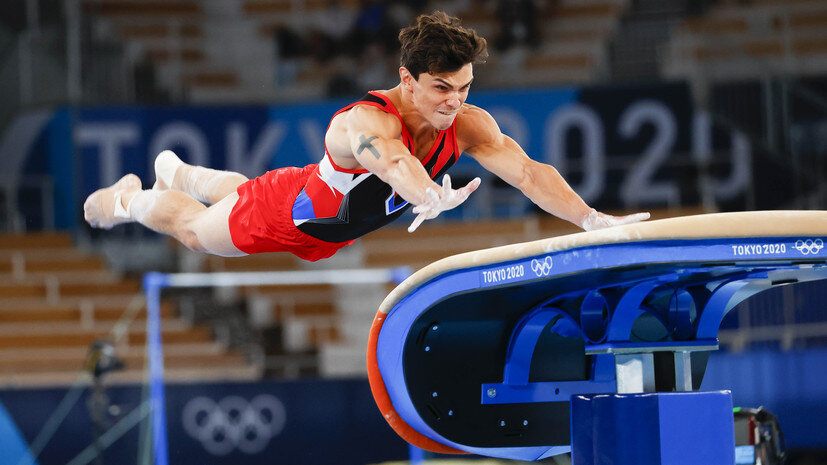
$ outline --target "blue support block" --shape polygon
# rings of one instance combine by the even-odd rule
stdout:
[[[734,432],[731,394],[728,390],[712,392],[697,392],[577,395],[572,397],[571,406],[572,465],[734,465]]]

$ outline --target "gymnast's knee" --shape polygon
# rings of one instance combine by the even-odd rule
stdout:
[[[208,252],[199,239],[195,231],[191,230],[187,230],[181,233],[176,234],[176,238],[188,249],[194,252]]]

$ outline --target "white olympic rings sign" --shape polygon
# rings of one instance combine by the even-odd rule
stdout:
[[[546,256],[542,261],[537,259],[532,259],[531,264],[531,269],[538,277],[547,276],[550,274],[553,264],[551,256]]]
[[[814,240],[809,239],[805,240],[797,240],[794,246],[796,249],[804,255],[817,255],[824,246],[822,239],[816,239]]]
[[[272,395],[262,394],[249,401],[239,396],[228,396],[218,402],[206,397],[196,397],[187,402],[182,411],[182,421],[184,428],[189,435],[200,442],[210,454],[218,456],[226,455],[236,449],[246,454],[255,454],[265,450],[271,439],[283,430],[286,419],[285,409],[281,401]]]

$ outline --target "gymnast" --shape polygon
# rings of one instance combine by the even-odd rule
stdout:
[[[392,89],[371,92],[334,114],[325,136],[325,154],[318,164],[277,169],[251,180],[241,174],[185,164],[171,151],[160,152],[155,161],[156,182],[151,190],[143,190],[139,177],[129,173],[112,186],[95,191],[84,203],[84,218],[93,227],[108,229],[120,223],[137,222],[157,232],[173,236],[191,250],[226,256],[285,251],[310,261],[328,258],[354,240],[395,220],[411,206],[417,215],[407,231],[412,232],[423,222],[461,204],[480,184],[479,177],[455,190],[446,172],[464,151],[488,170],[518,189],[542,209],[589,231],[648,219],[648,212],[615,218],[589,207],[572,189],[554,167],[532,160],[514,140],[503,134],[489,112],[465,102],[473,79],[473,65],[487,58],[487,41],[442,11],[420,16],[399,34],[401,45],[400,83]],[[433,181],[442,177],[442,185]]]

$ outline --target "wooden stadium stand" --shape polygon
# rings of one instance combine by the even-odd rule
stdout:
[[[757,70],[771,70],[799,75],[820,75],[827,71],[827,40],[823,33],[827,24],[827,3],[809,0],[795,0],[782,2],[774,0],[760,0],[746,4],[728,3],[715,6],[703,16],[690,18],[686,20],[676,28],[668,48],[664,70],[671,77],[684,76],[701,67],[714,76],[724,78],[752,77]]]
[[[559,2],[548,2],[545,7],[538,12],[542,19],[538,20],[542,42],[537,50],[533,50],[520,60],[523,68],[517,73],[512,67],[504,66],[500,76],[492,78],[484,76],[486,80],[511,84],[538,85],[557,83],[587,83],[599,78],[607,64],[608,56],[607,49],[609,41],[618,27],[621,16],[630,3],[626,0],[596,0],[585,2],[573,0],[566,0]],[[497,28],[483,26],[478,29],[486,34],[490,39],[496,36]],[[491,61],[504,61],[503,53],[496,53],[492,55]],[[489,66],[486,73],[496,72],[496,66]],[[492,16],[489,21],[496,23],[496,19]],[[478,20],[471,23],[476,26]]]
[[[297,286],[267,286],[247,289],[245,295],[250,309],[258,309],[257,315],[267,315],[264,319],[270,321],[265,325],[279,332],[278,345],[272,346],[267,355],[269,367],[272,361],[282,357],[294,363],[299,360],[305,374],[319,374],[319,353],[326,347],[348,342],[342,328],[347,318],[347,309],[337,297],[337,291],[334,285],[319,284]]]
[[[335,314],[335,286],[328,284],[305,284],[301,285],[257,286],[244,289],[247,295],[265,296],[274,300],[274,318],[284,318],[296,316],[329,316]]]
[[[305,0],[297,2],[290,0],[247,0],[243,2],[243,10],[246,14],[267,17],[274,19],[282,18],[285,13],[303,13],[329,9],[332,3],[327,0]],[[341,7],[355,10],[359,8],[359,2],[356,0],[345,0],[338,5]]]
[[[203,13],[201,3],[193,0],[157,1],[112,0],[85,0],[84,5],[84,12],[103,23],[102,29],[108,30],[121,40],[139,46],[152,60],[165,61],[179,57],[188,62],[201,62],[205,56],[201,46],[203,35],[201,20]]]
[[[318,374],[318,351],[322,345],[340,342],[344,336],[339,328],[342,320],[336,286],[328,284],[298,284],[292,285],[241,286],[236,288],[217,288],[212,291],[217,298],[244,309],[251,329],[263,335],[264,362],[266,373],[272,376],[296,377],[302,375],[314,376]],[[212,272],[272,272],[301,270],[308,264],[289,253],[269,253],[230,258],[191,253],[178,244],[171,241],[172,246],[177,247],[183,259],[192,263],[184,267],[189,271]],[[182,290],[182,295],[187,295],[189,291]]]
[[[279,254],[261,254],[230,258],[214,256],[206,256],[205,271],[215,272],[224,271],[273,271],[294,269],[298,266],[300,262],[298,258],[290,254]]]
[[[230,101],[234,95],[241,95],[270,81],[272,72],[268,69],[272,46],[255,39],[251,44],[243,34],[250,28],[240,19],[234,17],[235,5],[228,2],[208,5],[196,0],[150,1],[124,0],[84,0],[84,10],[100,32],[124,43],[132,56],[142,56],[155,66],[156,77],[166,90],[173,93],[184,93],[200,102],[213,96]],[[233,36],[233,42],[227,42],[226,36]]]
[[[370,233],[359,241],[364,250],[364,262],[367,267],[384,267],[407,266],[417,269],[436,260],[456,253],[539,238],[538,224],[535,218],[529,217],[524,219],[477,222],[436,222],[423,224],[415,233],[411,234],[403,227],[389,227]]]
[[[108,269],[101,258],[75,249],[70,236],[60,233],[38,233],[26,235],[0,235],[0,385],[39,385],[72,383],[81,375],[89,346],[98,339],[112,339],[118,356],[126,362],[125,370],[112,374],[110,379],[122,382],[140,381],[143,375],[146,316],[145,301],[138,279],[127,279]],[[178,316],[171,302],[163,302],[161,310],[162,328],[168,379],[252,379],[260,376],[260,369],[245,361],[243,356],[216,342],[209,328],[193,325]],[[118,340],[113,339],[113,330],[117,325],[124,335]],[[132,319],[122,321],[128,311]]]
[[[298,18],[305,20],[312,19],[332,5],[328,0],[306,0],[302,1],[284,0],[245,0],[242,7],[244,14],[249,17],[255,19],[258,24],[258,30],[261,35],[269,38],[279,28],[291,25]],[[355,13],[359,8],[359,0],[345,0],[338,3],[339,7]]]
[[[124,309],[134,297],[129,296],[117,304],[108,306],[100,304],[96,305],[87,299],[72,299],[63,299],[59,302],[52,304],[45,302],[40,299],[0,299],[4,306],[9,306],[0,312],[0,324],[9,323],[71,322],[103,321],[107,322],[116,321],[122,316]],[[171,303],[166,302],[162,304],[161,313],[162,318],[167,319],[175,318],[176,314]],[[145,321],[146,315],[142,308],[135,320],[140,321]]]
[[[250,286],[243,288],[243,293],[248,296],[267,297],[273,299],[275,305],[273,318],[298,315],[332,314],[333,286],[326,284],[298,285]],[[295,270],[302,265],[301,260],[291,254],[283,253],[269,253],[229,258],[213,256],[208,256],[205,265],[205,271],[214,272],[253,272],[286,271]]]

